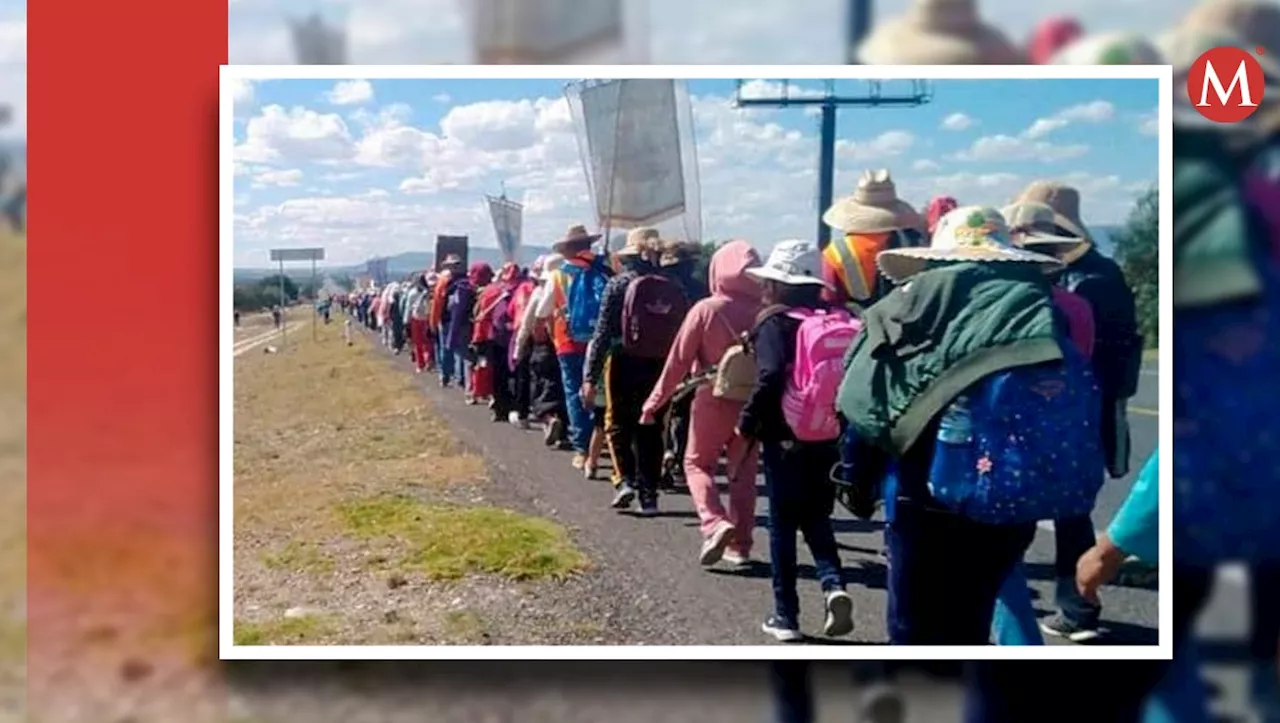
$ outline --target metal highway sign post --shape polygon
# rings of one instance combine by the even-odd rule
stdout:
[[[316,297],[313,302],[318,300],[319,292],[317,281],[317,262],[325,259],[325,248],[287,248],[270,250],[270,260],[279,264],[279,277],[280,305],[282,314],[280,327],[282,338],[285,333],[286,319],[286,302],[284,282],[285,278],[284,265],[285,261],[310,261],[312,270],[312,289]],[[318,335],[317,320],[317,311],[313,307],[313,342]]]

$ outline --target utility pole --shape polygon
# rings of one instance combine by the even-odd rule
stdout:
[[[739,107],[820,107],[820,156],[819,160],[817,241],[820,248],[825,248],[830,239],[830,229],[821,220],[821,214],[831,206],[833,195],[837,110],[842,107],[916,107],[932,101],[931,89],[926,81],[912,80],[910,92],[893,95],[883,93],[881,80],[867,80],[867,92],[862,95],[841,95],[836,92],[834,79],[824,81],[824,92],[819,95],[807,94],[792,96],[790,81],[783,81],[782,94],[774,98],[742,97],[742,81],[738,80],[735,91],[735,104]],[[853,5],[867,4],[867,0],[854,0]]]

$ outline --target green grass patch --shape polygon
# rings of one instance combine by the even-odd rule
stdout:
[[[264,554],[262,559],[264,564],[273,569],[303,572],[331,572],[334,568],[334,562],[314,544],[305,542],[292,541],[281,549],[275,552]]]
[[[486,627],[483,619],[477,614],[468,610],[456,610],[448,612],[444,617],[443,622],[445,634],[454,642],[464,644],[474,644],[484,642],[486,638]]]
[[[401,496],[387,496],[364,500],[339,506],[338,511],[343,522],[358,536],[394,539],[404,548],[397,565],[401,570],[418,572],[433,580],[450,580],[477,573],[500,575],[518,581],[538,579],[561,579],[585,570],[589,561],[573,544],[564,528],[548,520],[490,507],[432,506]]]
[[[275,645],[302,644],[314,642],[331,633],[331,627],[326,619],[319,615],[302,615],[295,617],[284,617],[278,620],[258,623],[236,621],[233,630],[233,640],[236,645]]]

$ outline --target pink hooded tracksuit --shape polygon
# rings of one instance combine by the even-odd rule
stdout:
[[[713,397],[710,385],[702,385],[696,392],[691,407],[690,431],[684,466],[688,486],[699,515],[703,536],[710,534],[722,520],[730,523],[736,529],[728,549],[745,556],[750,552],[755,515],[758,456],[756,445],[734,434],[743,404]],[[739,342],[742,333],[751,329],[761,308],[761,289],[744,271],[760,264],[759,256],[746,241],[732,241],[716,251],[710,263],[709,276],[711,296],[694,304],[681,326],[662,373],[642,410],[647,418],[657,413],[669,400],[681,381],[692,373],[696,374],[718,364],[726,350]],[[727,451],[730,507],[725,510],[714,482],[722,451]]]

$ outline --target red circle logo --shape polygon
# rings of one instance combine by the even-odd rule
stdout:
[[[1224,46],[1210,49],[1198,57],[1188,71],[1186,91],[1191,104],[1204,118],[1217,123],[1237,123],[1250,117],[1262,102],[1266,84],[1263,69],[1256,57],[1243,48]]]

